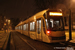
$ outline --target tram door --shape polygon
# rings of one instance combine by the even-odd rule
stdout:
[[[42,39],[41,34],[41,19],[39,20],[37,20],[37,39],[40,40]]]

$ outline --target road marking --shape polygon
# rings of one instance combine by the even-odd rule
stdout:
[[[35,50],[36,50],[33,46],[28,43],[27,40],[26,40],[19,36],[22,40],[28,44],[29,46]]]
[[[67,46],[72,47],[75,49],[75,46],[69,45]]]
[[[65,43],[60,42],[60,44],[65,45]]]
[[[75,50],[75,46],[70,45],[66,46],[70,48],[73,47]],[[65,43],[60,42],[60,44],[65,45]]]

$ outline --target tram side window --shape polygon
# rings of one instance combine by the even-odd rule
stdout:
[[[17,29],[18,31],[18,26]]]
[[[23,26],[23,30],[26,31],[28,31],[28,24],[24,24]]]
[[[23,25],[23,30],[26,31],[26,24]]]
[[[17,29],[18,31],[18,26]]]
[[[21,29],[22,31],[22,27],[21,25]]]
[[[24,24],[23,26],[23,31],[24,29]]]
[[[20,25],[20,29],[21,31],[21,27]]]
[[[30,31],[35,31],[35,22],[31,22],[30,25]]]
[[[20,29],[21,31],[21,27],[20,25]]]
[[[41,32],[41,20],[39,20],[39,29]]]
[[[40,34],[41,30],[41,20],[37,20],[37,33]]]
[[[26,29],[28,32],[28,24],[26,24]]]
[[[17,26],[15,29],[17,30]]]
[[[48,24],[47,19],[45,19],[46,23],[46,27],[48,28]]]
[[[20,31],[20,27],[19,25],[19,29]]]
[[[18,31],[18,26],[17,29]]]
[[[18,31],[18,26],[17,29]]]
[[[18,26],[17,29],[18,31]]]
[[[18,29],[19,31],[19,27],[18,25]]]
[[[18,28],[19,27],[16,27],[16,31]]]
[[[52,18],[48,24],[47,18],[46,20],[45,18],[47,30],[48,29],[53,27],[53,22]],[[44,27],[45,27],[45,26],[44,25]]]

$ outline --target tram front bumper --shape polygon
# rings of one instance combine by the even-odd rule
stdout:
[[[52,37],[51,41],[52,43],[59,42],[65,42],[66,40],[66,36],[61,36],[63,37]]]

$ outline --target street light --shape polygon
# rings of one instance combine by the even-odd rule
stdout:
[[[10,24],[10,20],[8,20],[8,24]]]
[[[7,25],[8,23],[7,27],[9,27],[7,29],[9,30],[10,25],[10,21],[11,20],[7,19]]]
[[[71,31],[72,33],[71,26],[71,9],[69,9],[69,13],[70,11],[69,16],[69,40],[72,40],[72,35]]]

